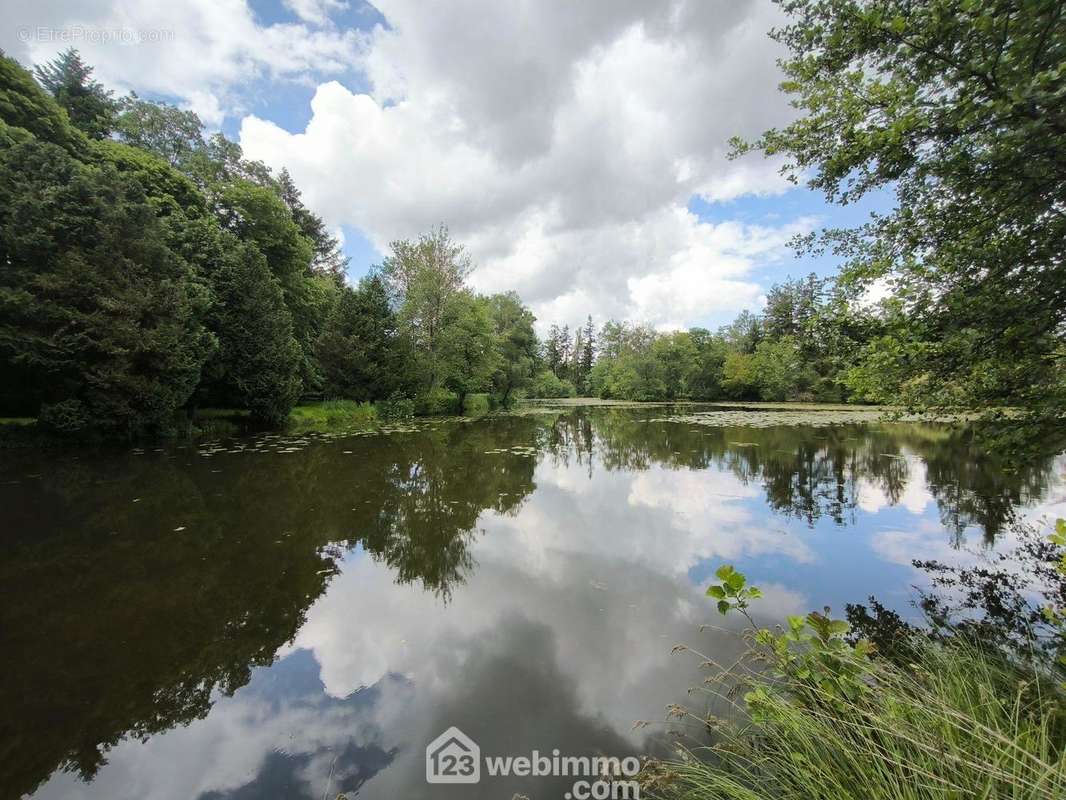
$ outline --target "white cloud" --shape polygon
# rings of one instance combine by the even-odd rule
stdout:
[[[331,14],[349,8],[348,3],[343,0],[284,0],[284,5],[303,21],[318,25],[324,25],[328,23]]]
[[[903,490],[894,502],[886,492],[882,481],[866,477],[859,477],[857,490],[859,507],[866,513],[875,514],[883,509],[898,505],[904,508],[913,515],[922,515],[934,498],[928,487],[927,467],[924,461],[912,454],[904,448],[903,452],[908,462],[908,471]]]
[[[752,274],[755,267],[780,258],[789,235],[812,227],[812,219],[790,220],[775,228],[706,223],[686,208],[695,195],[714,202],[785,189],[773,163],[757,159],[729,162],[726,141],[732,135],[752,135],[787,118],[788,110],[776,90],[775,45],[765,36],[777,13],[769,4],[728,2],[538,3],[521,8],[472,0],[436,12],[410,0],[385,0],[377,4],[390,26],[376,28],[366,45],[363,63],[370,90],[360,95],[335,82],[320,85],[312,102],[312,117],[304,132],[292,133],[251,115],[243,120],[240,141],[250,155],[291,171],[311,204],[332,223],[359,227],[381,251],[392,238],[413,236],[443,221],[468,245],[479,265],[473,283],[483,292],[514,288],[531,304],[543,323],[619,315],[663,326],[690,324],[714,312],[726,315],[757,304],[762,291]]]

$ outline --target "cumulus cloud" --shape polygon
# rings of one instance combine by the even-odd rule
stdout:
[[[811,228],[813,219],[785,220],[776,228],[707,222],[687,209],[693,197],[719,202],[750,194],[774,194],[786,188],[774,163],[761,160],[728,161],[726,140],[733,135],[752,135],[787,118],[787,108],[776,90],[776,46],[765,36],[777,13],[769,4],[750,2],[646,2],[538,3],[522,7],[472,0],[436,12],[410,0],[383,0],[376,5],[390,25],[377,27],[366,42],[362,65],[370,90],[360,94],[335,81],[318,86],[305,130],[294,133],[251,115],[241,122],[241,143],[251,156],[291,170],[309,203],[333,223],[358,227],[382,251],[391,239],[414,236],[443,221],[468,245],[479,266],[473,281],[482,292],[516,288],[544,322],[580,320],[584,315],[629,317],[668,328],[758,305],[762,291],[752,274],[755,268],[782,257],[789,235]]]

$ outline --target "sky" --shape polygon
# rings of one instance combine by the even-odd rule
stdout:
[[[538,327],[625,318],[664,328],[723,325],[744,309],[759,310],[772,283],[811,272],[832,275],[833,257],[799,257],[787,244],[793,236],[829,225],[858,223],[871,207],[839,208],[781,178],[778,162],[756,154],[730,161],[727,140],[785,124],[796,114],[778,89],[781,48],[766,35],[783,18],[770,0],[455,0],[440,4],[411,0],[175,0],[154,3],[135,0],[1,0],[0,49],[27,65],[44,61],[69,46],[77,47],[106,86],[195,109],[209,130],[220,130],[240,142],[246,156],[291,172],[307,203],[343,239],[353,282],[373,267],[395,239],[412,238],[443,223],[468,249],[476,266],[470,282],[481,292],[517,290],[538,317]]]

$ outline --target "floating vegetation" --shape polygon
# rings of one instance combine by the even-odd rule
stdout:
[[[686,423],[714,427],[746,427],[761,428],[781,426],[795,426],[824,427],[851,424],[866,424],[877,421],[884,421],[884,412],[876,409],[848,409],[835,408],[826,410],[807,409],[801,410],[756,409],[744,410],[711,410],[651,418],[650,422]],[[955,422],[954,418],[925,415],[903,415],[887,421],[914,422]],[[733,446],[743,447],[758,446],[754,443],[730,442]]]

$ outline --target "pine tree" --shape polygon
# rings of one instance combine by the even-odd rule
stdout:
[[[561,331],[557,324],[553,324],[550,328],[548,337],[545,348],[545,361],[548,368],[556,377],[560,377],[560,366],[562,362],[562,354],[560,345],[561,335]]]
[[[386,288],[380,276],[372,275],[362,279],[357,289],[345,289],[316,346],[316,350],[325,378],[325,387],[327,395],[362,401],[387,399],[405,387],[406,342],[399,335],[397,318],[390,305]]]
[[[168,246],[164,231],[140,185],[120,175],[112,166],[91,167],[75,161],[60,147],[32,140],[0,152],[0,290],[0,361],[23,368],[27,379],[24,390],[38,407],[41,421],[67,432],[91,427],[129,435],[167,423],[173,411],[182,406],[193,393],[214,342],[202,323],[208,299],[186,260]]]
[[[111,91],[106,89],[92,78],[93,68],[83,62],[77,50],[72,48],[63,52],[54,60],[34,67],[34,73],[39,83],[54,96],[60,106],[65,109],[72,123],[91,138],[103,139],[111,132],[118,106]]]
[[[590,314],[585,325],[584,333],[583,346],[581,356],[581,369],[584,377],[587,378],[592,369],[595,359],[595,341],[596,339],[595,328]]]
[[[255,418],[273,424],[283,421],[297,400],[301,388],[300,371],[301,352],[293,333],[292,317],[285,304],[281,287],[270,271],[265,258],[253,244],[235,242],[232,237],[224,237],[230,244],[211,276],[216,302],[209,322],[220,343],[219,352],[205,370],[212,401],[249,409]]]
[[[312,241],[313,249],[312,269],[319,273],[328,275],[342,283],[349,261],[343,253],[340,243],[337,238],[329,233],[322,219],[303,205],[300,192],[287,169],[283,168],[277,180],[279,194],[291,213],[302,234]]]
[[[571,367],[572,343],[569,326],[564,325],[559,334],[559,346],[560,360],[559,369],[557,376],[564,379],[571,379]]]
[[[571,349],[569,369],[572,381],[579,392],[583,390],[585,375],[582,369],[582,362],[581,358],[584,350],[583,341],[583,330],[579,327],[574,336],[573,345]]]

